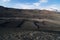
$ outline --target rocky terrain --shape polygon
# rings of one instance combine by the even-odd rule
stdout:
[[[60,40],[60,12],[53,11],[43,10],[38,10],[34,9],[36,10],[23,9],[19,9],[9,8],[1,6],[0,7],[0,40]]]
[[[26,30],[28,29],[23,30],[19,28],[0,28],[0,40],[60,40],[60,32],[58,31],[48,31],[36,30]]]

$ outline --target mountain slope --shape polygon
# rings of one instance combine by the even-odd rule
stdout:
[[[1,21],[0,24],[1,24],[7,27],[9,27],[9,24],[11,26],[13,25],[15,27],[14,25],[17,24],[16,26],[20,25],[21,22],[21,20],[24,20],[26,22],[25,23],[22,21],[24,23],[22,27],[24,29],[24,27],[26,28],[29,29],[29,26],[31,27],[31,29],[37,29],[38,26],[39,26],[39,29],[43,28],[42,29],[48,29],[48,30],[59,30],[60,31],[59,29],[60,29],[60,15],[59,12],[55,12],[55,11],[48,11],[48,10],[29,10],[29,9],[13,9],[13,8],[6,8],[6,7],[2,7],[2,6],[0,6],[0,20]],[[36,24],[34,24],[36,21],[37,25]],[[27,26],[28,23],[29,25]],[[7,24],[6,22],[8,22]],[[11,23],[12,21],[13,23]],[[35,28],[33,26],[35,26]],[[41,20],[43,20],[41,21]],[[39,25],[37,26],[37,25]],[[23,26],[25,26],[23,27]],[[56,28],[54,29],[54,28]],[[6,18],[6,19],[5,19]],[[17,22],[18,21],[18,22]],[[5,24],[4,24],[5,23]],[[58,28],[59,28],[59,29]]]

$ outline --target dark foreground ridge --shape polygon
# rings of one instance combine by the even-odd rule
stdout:
[[[9,8],[1,6],[0,7],[0,40],[60,40],[60,12],[53,11],[43,10],[39,10],[33,9],[35,10],[30,9],[32,10],[28,9],[19,9]]]

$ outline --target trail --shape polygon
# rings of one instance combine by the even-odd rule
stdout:
[[[43,19],[31,18],[19,18],[15,17],[17,18],[0,18],[0,19],[7,20],[21,20],[32,21],[43,22],[43,21],[48,22],[50,22],[56,24],[60,24],[60,21],[53,20],[49,19]]]

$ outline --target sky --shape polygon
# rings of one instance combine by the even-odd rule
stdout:
[[[0,6],[3,6],[11,8],[24,9],[40,9],[53,10],[59,10],[60,12],[60,0],[0,0]]]

